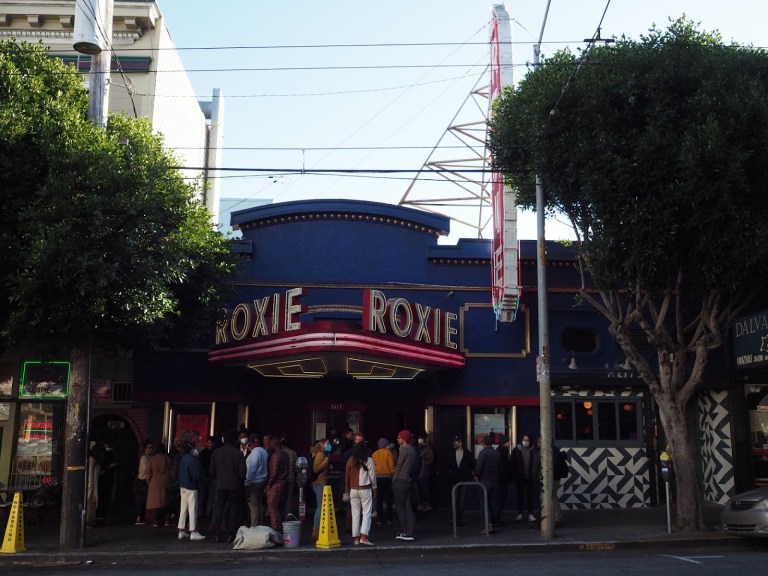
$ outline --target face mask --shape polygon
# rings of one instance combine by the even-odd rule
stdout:
[[[241,438],[240,441],[241,444],[243,445],[247,444],[248,441],[247,438]]]
[[[422,438],[418,439],[419,446],[420,445],[424,445],[425,442],[424,439],[420,439]]]
[[[530,446],[530,442],[526,441],[523,441],[522,444],[523,447],[528,447]]]
[[[332,450],[332,446],[330,443],[326,443],[324,447],[325,452],[331,452]]]
[[[198,451],[195,449],[193,450],[192,451],[193,456],[198,457]]]

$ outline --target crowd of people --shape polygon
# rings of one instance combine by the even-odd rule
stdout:
[[[299,458],[288,437],[253,434],[241,427],[240,431],[225,431],[220,442],[209,436],[204,443],[196,431],[183,432],[168,452],[162,444],[144,443],[134,487],[137,525],[177,526],[179,539],[202,540],[206,538],[199,530],[199,521],[205,518],[211,536],[220,542],[233,542],[239,526],[267,526],[282,533],[284,520],[296,512],[296,485],[304,487],[304,499],[314,495],[313,540],[318,539],[325,486],[330,485],[333,505],[355,545],[370,546],[372,525],[397,524],[396,540],[414,541],[417,513],[432,511],[434,474],[442,474],[454,500],[456,527],[466,526],[463,515],[467,482],[480,482],[485,488],[488,504],[489,532],[505,525],[502,517],[508,498],[509,486],[515,485],[516,521],[536,523],[540,516],[541,464],[540,445],[532,445],[529,434],[523,435],[520,443],[511,450],[503,434],[485,435],[476,459],[459,435],[453,439],[453,448],[438,470],[433,449],[426,433],[415,438],[407,428],[398,432],[394,443],[383,437],[378,439],[374,448],[362,433],[347,428],[339,438],[321,438],[310,448],[308,461]],[[556,522],[560,522],[560,509],[556,496],[553,503]]]

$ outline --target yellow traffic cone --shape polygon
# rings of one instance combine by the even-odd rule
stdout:
[[[22,492],[16,492],[14,498],[2,545],[0,549],[0,553],[13,553],[25,551],[24,538],[24,524],[22,502]]]
[[[315,544],[317,548],[327,549],[340,547],[341,543],[338,534],[331,486],[325,485],[323,491],[321,514],[318,538]]]

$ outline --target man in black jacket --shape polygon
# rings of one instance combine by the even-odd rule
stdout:
[[[517,502],[518,514],[515,520],[519,522],[525,519],[527,509],[527,519],[533,523],[537,520],[534,514],[538,497],[536,478],[533,472],[534,461],[537,456],[537,450],[531,443],[529,435],[524,434],[520,443],[513,449],[510,459],[512,473],[515,479],[517,488]]]
[[[473,474],[475,480],[485,485],[487,496],[489,526],[482,531],[484,535],[495,532],[494,523],[498,515],[497,510],[498,489],[500,470],[502,466],[502,462],[501,455],[492,446],[493,439],[490,434],[483,437],[483,448],[478,455]]]
[[[474,459],[470,451],[464,448],[464,441],[458,436],[453,439],[453,444],[454,452],[448,454],[446,465],[447,477],[452,490],[456,483],[472,481],[472,477],[474,466]],[[456,490],[456,519],[457,527],[463,527],[467,525],[463,521],[463,514],[465,490],[465,486],[459,486]]]
[[[244,481],[246,476],[246,464],[241,451],[236,447],[237,439],[237,433],[233,430],[227,430],[223,436],[223,445],[212,453],[210,464],[210,475],[216,483],[216,503],[213,522],[213,528],[217,533],[217,542],[233,542],[243,514]],[[224,511],[227,506],[226,533],[221,533]]]

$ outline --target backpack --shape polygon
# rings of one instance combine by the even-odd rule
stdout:
[[[569,467],[566,452],[562,450],[558,450],[555,454],[554,463],[554,471],[553,469],[555,479],[566,479],[569,475]]]

